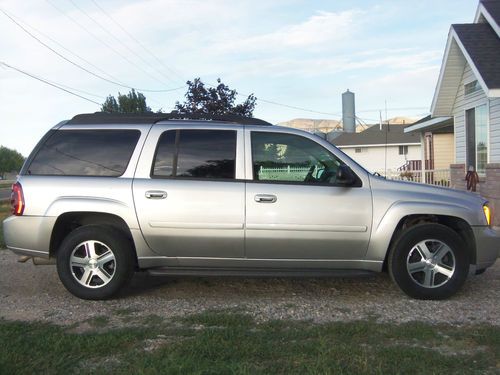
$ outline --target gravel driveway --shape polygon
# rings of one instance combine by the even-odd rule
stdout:
[[[370,318],[385,322],[398,322],[421,321],[432,323],[449,323],[454,324],[487,323],[500,326],[500,261],[482,275],[469,278],[461,292],[452,299],[444,301],[420,301],[409,299],[395,287],[386,273],[367,278],[345,279],[281,279],[189,278],[153,277],[143,273],[136,274],[130,286],[115,300],[98,302],[80,300],[68,293],[58,279],[55,266],[34,266],[31,262],[23,264],[17,262],[17,256],[9,251],[0,250],[0,318],[31,321],[38,320],[62,324],[84,323],[96,317],[107,316],[114,325],[130,325],[133,321],[153,315],[166,318],[201,312],[208,309],[235,309],[252,314],[258,320],[289,318],[318,322],[355,320]]]

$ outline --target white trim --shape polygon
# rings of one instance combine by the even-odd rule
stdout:
[[[453,117],[449,116],[442,116],[438,117],[432,118],[424,122],[409,126],[404,129],[404,133],[407,133],[429,127],[436,124],[450,120]]]
[[[482,10],[485,9],[483,8],[481,3],[479,3],[477,8],[476,11],[474,18],[474,23],[479,23],[479,19],[482,14]],[[482,7],[483,9],[481,9]]]
[[[454,31],[452,27],[451,32],[462,53],[474,74],[481,86],[487,97],[489,97],[489,89],[483,79],[473,62],[472,58],[469,55],[466,50],[455,31]]]
[[[440,72],[437,83],[430,109],[431,114],[434,114],[439,94],[443,79],[444,79],[444,74],[446,69],[446,65],[451,47],[452,42],[452,38],[451,31],[452,33],[452,28],[450,27],[449,31],[444,55],[442,60]]]
[[[374,147],[383,147],[388,146],[388,147],[409,146],[417,146],[421,144],[419,143],[389,143],[387,144],[383,143],[381,144],[369,144],[349,145],[338,145],[334,144],[336,147],[340,149],[345,148],[355,148]]]
[[[466,80],[463,80],[463,84],[464,86],[478,80],[476,78],[474,75],[473,77]],[[464,94],[465,96],[465,93]]]
[[[454,115],[453,118],[453,129],[454,147],[454,159],[453,157],[454,164],[457,164],[457,133],[455,128],[457,123],[456,122],[456,115]],[[465,123],[465,118],[464,120],[464,125]],[[465,136],[465,133],[464,134]]]
[[[477,108],[486,105],[486,122],[487,130],[486,128],[487,140],[487,157],[486,164],[489,164],[490,158],[490,122],[490,109],[489,100],[487,97],[486,100],[480,104],[475,105],[468,107],[464,107],[463,111],[464,121],[465,148],[465,157],[464,162],[467,171],[469,167],[468,162],[469,162],[468,155],[468,133],[467,135],[468,129],[467,119],[466,112],[472,109],[476,110]],[[475,160],[476,162],[474,167],[477,172],[477,151],[476,147],[478,142],[475,142],[474,146]],[[476,132],[476,113],[475,114],[474,120],[475,124],[474,134]],[[485,173],[477,173],[484,178]],[[456,154],[456,148],[455,151]]]
[[[496,88],[494,89],[490,89],[488,95],[486,95],[490,98],[494,97],[492,98],[500,97],[500,88]]]
[[[434,94],[433,100],[431,106],[431,114],[434,114],[435,112],[440,91],[446,68],[446,63],[448,60],[449,54],[451,47],[453,41],[455,41],[466,61],[469,65],[475,77],[478,81],[486,96],[489,97],[500,97],[500,88],[489,89],[483,79],[476,67],[472,59],[466,50],[452,26],[450,27],[447,42],[439,76],[437,85]],[[461,84],[461,80],[459,84]]]
[[[479,4],[474,21],[474,23],[479,23],[479,19],[482,14],[483,16],[499,37],[500,37],[500,27],[495,21],[495,20],[487,10],[482,3],[479,3]]]

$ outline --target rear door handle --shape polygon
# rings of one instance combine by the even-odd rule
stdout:
[[[256,202],[261,203],[274,203],[277,201],[277,197],[275,195],[267,194],[256,194],[254,198]]]
[[[167,192],[158,190],[149,190],[151,191],[146,191],[145,196],[149,199],[165,199],[167,196]]]

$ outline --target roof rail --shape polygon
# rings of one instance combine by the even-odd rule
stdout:
[[[257,125],[272,126],[272,124],[260,119],[229,114],[229,115],[190,113],[187,114],[174,112],[168,113],[134,113],[126,114],[116,113],[97,112],[93,113],[76,115],[65,124],[68,125],[96,124],[154,124],[162,121],[177,120],[186,120],[209,121],[235,123],[243,125]]]

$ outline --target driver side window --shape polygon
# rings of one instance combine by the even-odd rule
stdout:
[[[337,158],[324,148],[312,140],[296,135],[283,133],[261,132],[252,132],[251,136],[253,167],[253,180],[258,181],[289,182],[294,182],[312,184],[335,184],[338,169],[341,162]]]

